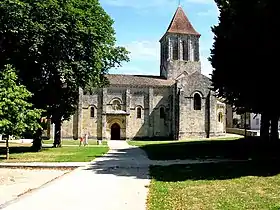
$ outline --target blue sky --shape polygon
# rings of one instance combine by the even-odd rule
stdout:
[[[109,72],[116,74],[134,74],[159,75],[160,71],[159,65],[160,55],[160,49],[159,40],[165,32],[178,6],[178,0],[99,0],[105,10],[111,17],[115,21],[114,26],[116,32],[117,44],[126,47],[130,52],[130,62],[124,63],[121,68],[113,69]],[[209,75],[212,71],[211,66],[207,59],[209,57],[211,48],[213,43],[213,35],[210,27],[218,23],[218,10],[214,1],[215,0],[181,0],[181,5],[195,29],[202,35],[200,39],[200,50],[202,66],[202,74]]]

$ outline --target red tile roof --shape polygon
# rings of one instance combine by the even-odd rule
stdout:
[[[170,24],[167,30],[168,33],[172,33],[187,34],[200,36],[200,35],[194,28],[187,17],[183,10],[181,6],[179,6],[176,11]]]
[[[130,75],[112,74],[105,75],[109,81],[111,85],[115,85],[134,86],[139,87],[137,86],[145,87],[143,86],[152,87],[162,87],[166,86],[169,87],[175,84],[175,80],[167,80],[159,76],[155,76],[137,75]]]

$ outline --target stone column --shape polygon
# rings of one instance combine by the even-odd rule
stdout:
[[[130,131],[129,133],[130,129],[129,122],[130,110],[131,105],[130,107],[130,105],[131,95],[129,87],[127,90],[126,88],[126,114],[127,112],[126,121],[126,138],[127,140],[131,138],[130,133],[129,135]]]
[[[179,41],[178,46],[179,44],[179,50],[178,48],[179,56],[179,60],[182,61],[183,61],[183,55],[184,49],[183,51],[184,46],[183,45],[183,41],[181,37],[180,37],[178,41]]]
[[[153,101],[154,92],[153,88],[149,88],[149,97],[148,95],[149,99],[148,101],[149,103],[149,138],[153,137],[154,135],[154,123],[153,108],[154,110]]]
[[[107,88],[103,88],[102,91],[102,118],[101,116],[102,124],[102,140],[106,140],[108,139],[107,134],[107,121],[106,117],[107,109]]]

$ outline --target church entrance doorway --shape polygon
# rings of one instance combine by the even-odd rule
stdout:
[[[118,123],[114,123],[111,127],[111,140],[119,140],[121,139],[121,135],[120,135],[121,133],[121,129],[119,124]]]

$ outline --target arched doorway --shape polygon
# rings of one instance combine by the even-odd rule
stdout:
[[[111,127],[111,140],[120,140],[121,138],[121,134],[120,136],[121,129],[119,124],[118,123],[114,123]]]

